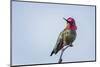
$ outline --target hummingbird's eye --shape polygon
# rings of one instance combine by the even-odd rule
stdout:
[[[67,20],[67,22],[71,24],[71,25],[75,25],[75,20],[73,18],[69,17]]]
[[[75,25],[75,21],[74,18],[70,17],[66,19],[64,18],[62,18],[66,21],[68,21],[66,22],[72,25]]]
[[[68,19],[68,22],[71,22],[72,20],[73,19]]]

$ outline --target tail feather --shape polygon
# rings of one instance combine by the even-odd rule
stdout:
[[[53,50],[50,55],[51,57],[53,55],[54,51],[55,50]]]

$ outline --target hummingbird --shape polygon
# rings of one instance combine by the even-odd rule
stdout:
[[[76,34],[77,36],[76,32],[77,28],[74,18],[70,17],[68,18],[67,19],[63,18],[66,22],[66,26],[65,27],[60,33],[57,40],[56,45],[55,45],[53,50],[52,51],[50,55],[51,57],[54,53],[55,55],[61,50],[62,50],[61,53],[58,63],[61,63],[62,61],[62,57],[63,53],[65,50],[66,49],[69,47],[73,47],[73,43],[76,38]]]

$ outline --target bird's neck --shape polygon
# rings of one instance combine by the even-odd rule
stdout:
[[[77,30],[77,26],[75,25],[67,24],[65,28],[71,30]]]

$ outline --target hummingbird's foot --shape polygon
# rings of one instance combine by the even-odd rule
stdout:
[[[61,64],[62,63],[62,59],[59,59],[59,62],[57,63]]]
[[[73,44],[71,44],[70,47],[73,47]]]

